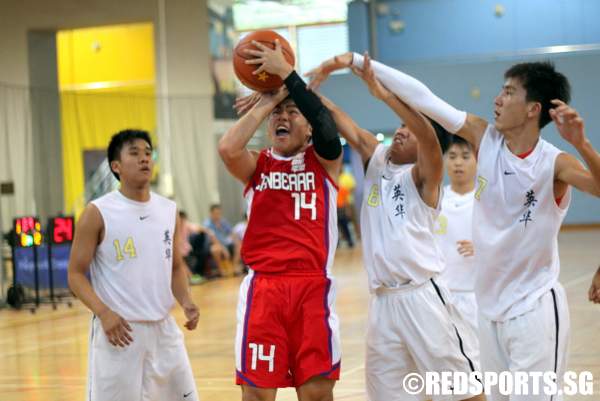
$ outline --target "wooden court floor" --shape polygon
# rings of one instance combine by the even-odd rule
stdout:
[[[34,316],[27,311],[0,310],[0,401],[85,401],[89,321],[91,315],[77,300],[72,310],[62,305],[55,311],[45,305]],[[235,309],[240,278],[232,278],[208,283],[193,287],[193,295],[201,310],[201,319],[198,330],[184,333],[201,399],[205,401],[227,401],[240,399],[240,389],[233,384],[234,361],[233,346],[235,327]],[[587,302],[587,292],[593,273],[600,263],[600,230],[562,232],[560,236],[560,247],[562,266],[561,281],[567,291],[571,315],[571,341],[569,369],[577,371],[589,370],[595,375],[594,396],[567,396],[566,401],[588,401],[600,399],[600,307]],[[366,399],[364,388],[364,343],[368,297],[365,274],[362,268],[360,251],[341,249],[337,254],[334,269],[338,287],[337,310],[341,320],[343,354],[342,377],[335,389],[336,400],[361,401]],[[278,400],[296,400],[294,390],[287,389],[279,391]],[[177,309],[173,312],[180,324],[184,319],[181,311]]]

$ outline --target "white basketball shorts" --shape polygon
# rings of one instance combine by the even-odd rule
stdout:
[[[369,401],[396,401],[432,399],[436,401],[447,400],[452,401],[472,397],[470,396],[429,396],[423,393],[412,395],[405,391],[402,380],[408,375],[415,372],[425,378],[426,372],[471,372],[479,370],[477,337],[474,332],[451,302],[451,296],[446,286],[431,279],[419,286],[408,286],[395,289],[381,289],[371,298],[367,336],[366,369],[367,393]]]
[[[483,371],[502,372],[556,372],[558,389],[562,388],[562,378],[566,369],[569,342],[570,322],[568,306],[565,291],[558,282],[554,287],[542,296],[533,309],[523,314],[505,321],[491,321],[479,313],[479,327],[481,363]],[[561,401],[564,397],[557,395],[552,397],[545,395],[543,391],[536,395],[529,391],[529,395],[501,395],[497,387],[492,387],[492,393],[487,395],[487,401]]]
[[[125,347],[112,346],[108,341],[98,317],[92,318],[89,350],[88,401],[199,401],[194,379],[183,339],[183,335],[171,315],[162,320],[155,322],[131,322],[133,343]]]

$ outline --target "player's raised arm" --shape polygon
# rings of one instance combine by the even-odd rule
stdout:
[[[353,149],[359,153],[364,164],[368,162],[379,142],[372,133],[362,128],[346,113],[329,99],[321,95],[321,99],[325,105],[330,111],[341,135],[349,144]]]
[[[246,146],[264,120],[268,117],[271,112],[288,94],[287,89],[283,88],[272,94],[261,93],[257,95],[253,100],[254,104],[219,140],[218,148],[219,154],[230,173],[244,184],[250,180],[256,168],[257,154],[247,149]]]
[[[130,334],[131,328],[127,322],[103,303],[94,290],[87,276],[88,271],[97,247],[101,240],[104,227],[102,217],[96,206],[90,204],[84,210],[77,223],[68,266],[68,283],[71,290],[101,321],[102,326],[110,343],[114,345],[123,347],[129,345],[133,340]]]
[[[414,172],[415,181],[423,199],[426,203],[433,207],[437,206],[439,190],[439,186],[443,178],[443,158],[440,145],[434,128],[427,119],[399,99],[379,82],[375,75],[370,58],[365,54],[363,69],[353,68],[353,72],[362,78],[369,88],[372,95],[386,103],[403,121],[409,130],[413,132],[418,142],[418,157]]]
[[[245,61],[249,64],[261,64],[254,74],[259,74],[263,71],[277,75],[283,79],[285,85],[298,108],[311,125],[312,129],[312,140],[315,152],[323,165],[332,177],[337,177],[341,164],[342,148],[336,125],[330,111],[322,102],[317,95],[308,89],[306,84],[286,60],[282,52],[280,42],[276,40],[274,50],[258,42],[252,42],[259,50],[247,50],[245,52],[257,58]]]
[[[448,131],[462,137],[473,145],[477,149],[487,126],[487,122],[481,118],[457,109],[438,97],[426,86],[416,79],[400,71],[373,60],[371,64],[376,76],[382,84],[403,101],[418,111],[426,115],[441,125]],[[320,66],[308,72],[307,75],[311,77],[311,87],[317,87],[323,81],[335,70],[352,67],[363,68],[364,57],[355,53],[347,52],[324,61]]]
[[[600,155],[594,148],[586,136],[584,126],[584,122],[576,110],[560,100],[553,100],[552,103],[557,107],[549,110],[550,115],[555,123],[561,136],[575,147],[586,163],[589,170],[584,167],[574,156],[564,153],[558,156],[555,167],[556,179],[566,184],[571,185],[584,192],[600,197]]]

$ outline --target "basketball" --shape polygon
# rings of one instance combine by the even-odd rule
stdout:
[[[233,64],[235,73],[239,80],[247,87],[253,90],[261,92],[268,92],[276,89],[283,85],[283,80],[278,76],[270,74],[265,71],[257,75],[252,74],[260,65],[245,64],[246,60],[253,58],[253,56],[245,53],[244,49],[249,49],[258,50],[251,42],[256,41],[273,49],[275,48],[275,40],[279,39],[284,56],[286,60],[290,65],[294,66],[295,62],[295,55],[288,41],[280,35],[273,31],[269,30],[260,30],[249,34],[242,39],[235,48],[233,54]]]

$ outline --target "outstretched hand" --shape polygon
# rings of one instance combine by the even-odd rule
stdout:
[[[364,53],[364,59],[363,70],[353,66],[351,68],[353,73],[358,76],[364,81],[368,88],[371,95],[378,99],[383,100],[389,96],[393,96],[391,92],[383,86],[379,80],[375,76],[375,74],[371,66],[371,61],[369,56],[367,52]]]
[[[271,74],[277,75],[284,80],[293,70],[293,66],[290,65],[284,57],[280,41],[275,38],[275,49],[270,48],[257,41],[252,41],[252,44],[259,50],[245,49],[245,53],[255,57],[244,62],[247,64],[261,64],[253,73],[255,76],[264,72]]]
[[[556,107],[549,110],[550,115],[556,126],[561,136],[575,147],[582,145],[586,141],[584,130],[584,122],[576,110],[562,101],[556,99],[551,101]]]
[[[333,58],[322,63],[318,66],[305,73],[304,76],[311,80],[307,86],[308,89],[315,91],[320,87],[321,83],[325,81],[333,71],[351,67],[352,63],[352,53],[348,52],[334,57]]]
[[[315,91],[320,87],[321,83],[327,79],[330,74],[322,65],[320,65],[310,70],[303,75],[309,79],[309,83],[307,86],[308,89]]]

